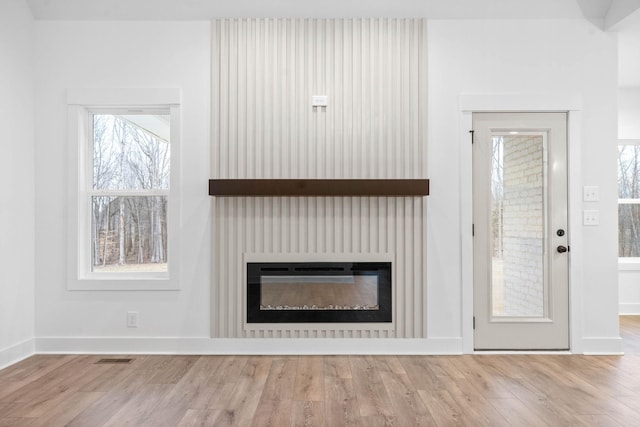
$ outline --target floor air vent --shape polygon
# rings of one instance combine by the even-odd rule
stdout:
[[[134,360],[130,358],[104,358],[106,359],[101,359],[94,363],[99,364],[127,364]]]

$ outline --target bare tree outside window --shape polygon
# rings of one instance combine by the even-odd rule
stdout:
[[[93,114],[93,187],[91,192],[92,222],[91,236],[92,242],[92,270],[103,272],[158,272],[167,271],[167,216],[170,167],[169,116],[150,114],[123,115],[113,114]]]
[[[619,257],[640,257],[640,145],[619,145],[618,167],[619,215]]]

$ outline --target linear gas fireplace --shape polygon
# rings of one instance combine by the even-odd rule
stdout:
[[[287,263],[283,262],[251,263],[247,264],[247,323],[367,322],[392,322],[391,262],[299,262]]]

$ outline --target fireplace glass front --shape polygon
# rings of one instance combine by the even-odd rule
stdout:
[[[280,263],[247,263],[247,323],[360,322],[391,322],[391,262],[324,262]]]

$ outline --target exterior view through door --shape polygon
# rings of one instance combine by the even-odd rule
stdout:
[[[567,231],[567,113],[473,113],[474,142],[473,147],[474,298],[474,346],[476,350],[560,350],[569,348],[568,309],[568,276],[569,238]]]

